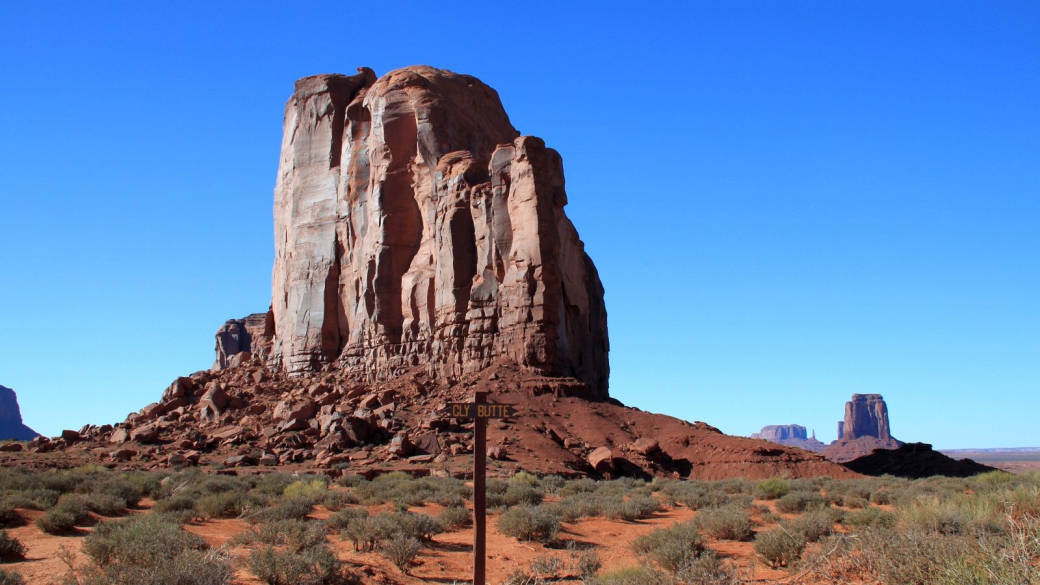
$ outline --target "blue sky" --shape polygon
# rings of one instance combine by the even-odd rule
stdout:
[[[845,402],[854,392],[884,394],[896,437],[948,448],[1040,446],[1040,69],[1040,2],[809,2],[749,1],[662,4],[650,9],[622,3],[520,3],[499,10],[494,3],[259,3],[27,2],[6,4],[0,21],[0,383],[18,391],[26,423],[49,435],[88,423],[115,422],[155,399],[174,377],[210,367],[214,332],[227,319],[267,309],[273,256],[272,200],[284,104],[299,76],[372,67],[378,74],[416,63],[472,74],[497,89],[517,129],[543,138],[563,155],[572,217],[604,281],[611,336],[611,394],[629,405],[711,424],[742,436],[768,424],[802,423],[830,442]]]

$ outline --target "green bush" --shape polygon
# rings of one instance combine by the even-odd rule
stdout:
[[[799,492],[791,492],[779,498],[776,503],[777,510],[784,513],[799,513],[811,509],[819,509],[829,507],[829,501],[817,493],[811,492],[797,491]]]
[[[203,518],[226,518],[235,517],[241,514],[243,507],[243,500],[241,494],[234,492],[217,492],[208,494],[203,496],[194,503],[194,508]]]
[[[273,506],[255,508],[246,513],[245,518],[252,523],[258,523],[292,519],[301,520],[306,519],[313,509],[313,504],[310,499],[303,497],[287,497],[277,501]]]
[[[402,534],[398,534],[382,543],[379,547],[379,553],[390,561],[399,569],[403,572],[407,573],[407,569],[421,550],[422,546],[421,542],[416,538]]]
[[[786,530],[782,528],[758,534],[755,538],[753,548],[760,555],[773,567],[789,566],[799,559],[806,546],[806,541],[799,533]]]
[[[0,562],[10,562],[24,559],[25,549],[24,545],[16,538],[9,535],[6,530],[0,530]]]
[[[661,508],[660,502],[655,498],[651,496],[637,495],[626,500],[621,498],[612,499],[605,507],[603,511],[605,516],[614,520],[633,521],[652,517],[654,513],[658,512]]]
[[[23,520],[20,514],[15,510],[15,506],[11,505],[8,501],[2,501],[0,504],[0,527],[4,527],[15,526],[21,524]]]
[[[326,543],[326,536],[323,524],[316,522],[310,522],[290,519],[288,520],[278,520],[257,525],[247,532],[240,535],[237,540],[244,543],[257,542],[265,544],[285,547],[291,552],[299,552]]]
[[[676,582],[682,584],[715,585],[738,585],[744,582],[736,568],[728,563],[724,563],[713,550],[707,550],[685,564],[676,573]]]
[[[850,526],[855,526],[859,527],[870,526],[889,528],[895,525],[896,521],[896,515],[876,507],[868,507],[863,509],[849,512],[845,514],[842,520],[843,524]]]
[[[598,585],[669,585],[670,580],[652,567],[644,565],[643,566],[627,567],[606,572],[597,576],[594,582]]]
[[[343,508],[330,515],[325,521],[327,527],[333,530],[342,530],[351,523],[360,520],[367,519],[369,515],[367,509],[362,507],[355,508]]]
[[[665,570],[675,573],[698,557],[706,548],[699,532],[699,528],[695,522],[690,521],[678,523],[666,528],[656,529],[648,534],[639,537],[632,544],[632,550],[639,555],[654,561]]]
[[[805,541],[810,543],[819,541],[822,538],[832,534],[834,521],[831,515],[827,511],[821,510],[817,510],[806,513],[795,519],[781,523],[781,526],[792,532],[800,534]]]
[[[694,521],[703,533],[712,538],[716,539],[741,541],[750,540],[753,534],[751,517],[746,511],[731,507],[727,507],[703,511],[698,514]]]
[[[755,488],[755,495],[762,499],[769,500],[778,499],[787,494],[791,491],[790,484],[785,480],[778,478],[771,478],[758,483]]]
[[[499,519],[498,526],[503,534],[525,541],[536,541],[544,543],[554,542],[561,529],[560,520],[553,510],[546,506],[520,506],[508,509]]]
[[[84,500],[89,510],[103,516],[115,516],[120,515],[126,512],[126,503],[122,498],[106,493],[95,492],[84,496]]]
[[[61,497],[58,503],[45,514],[36,520],[36,526],[44,532],[51,534],[62,534],[70,531],[76,526],[85,524],[90,520],[88,504],[81,495],[67,495]]]
[[[471,525],[473,521],[473,515],[471,511],[463,507],[447,507],[439,514],[438,519],[444,529],[448,531],[455,530],[466,527]]]
[[[328,493],[327,482],[324,478],[313,478],[315,479],[299,480],[294,482],[287,486],[283,492],[283,496],[287,498],[299,498],[308,500],[313,504],[322,501]]]
[[[84,542],[84,551],[99,567],[116,564],[131,566],[156,566],[172,560],[188,550],[201,551],[208,548],[204,540],[200,537],[184,530],[178,525],[159,515],[148,514],[135,516],[120,521],[100,523]]]
[[[269,585],[317,585],[331,582],[341,572],[340,563],[327,545],[320,545],[300,552],[280,551],[268,545],[252,551],[245,560],[246,568],[262,582]]]
[[[0,570],[0,585],[25,585],[25,582],[22,576],[18,573],[1,569]]]

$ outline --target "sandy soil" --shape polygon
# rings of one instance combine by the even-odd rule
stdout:
[[[629,547],[636,538],[655,529],[693,518],[697,514],[683,507],[666,508],[651,519],[634,522],[612,521],[598,518],[565,524],[558,543],[549,548],[538,543],[522,542],[502,534],[497,527],[498,514],[488,515],[488,583],[502,583],[517,569],[529,569],[531,562],[542,556],[558,557],[564,568],[555,575],[555,579],[578,579],[572,568],[574,558],[581,550],[594,549],[606,571],[637,565],[639,560]],[[472,528],[439,535],[422,552],[408,574],[404,574],[377,553],[355,553],[351,544],[332,533],[329,542],[340,559],[369,583],[401,584],[469,582],[472,569]],[[28,521],[26,525],[9,529],[9,533],[23,542],[28,550],[26,561],[4,565],[9,569],[21,573],[28,583],[44,585],[58,582],[68,569],[60,557],[62,548],[75,553],[77,567],[90,562],[82,550],[83,537],[90,532],[89,526],[70,536],[54,536],[43,533],[31,523],[42,512],[19,510]],[[710,547],[740,568],[746,580],[757,583],[790,582],[795,575],[785,570],[775,570],[756,558],[750,542],[711,541]],[[219,519],[188,525],[186,529],[201,536],[213,547],[225,547],[233,557],[241,558],[248,554],[250,547],[234,544],[232,538],[250,528],[242,519]],[[243,569],[239,569],[235,583],[245,585],[263,585]],[[428,505],[411,510],[436,516],[441,509],[438,505]],[[756,515],[756,532],[772,529],[776,525],[763,523]],[[320,506],[312,516],[317,519],[326,518],[330,513]],[[775,502],[756,501],[755,504],[766,507],[775,513]],[[151,503],[145,500],[141,509],[131,513],[147,513]],[[374,515],[385,509],[385,505],[369,509]]]

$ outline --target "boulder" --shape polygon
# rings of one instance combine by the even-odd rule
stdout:
[[[601,446],[590,453],[587,458],[588,462],[596,472],[601,474],[613,472],[613,452],[607,447]]]
[[[308,398],[300,400],[284,400],[278,403],[273,412],[273,419],[277,421],[293,419],[309,419],[314,417],[317,408],[315,402]]]

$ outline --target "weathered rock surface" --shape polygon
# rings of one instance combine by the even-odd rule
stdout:
[[[425,366],[434,378],[451,380],[487,368],[498,357],[507,357],[532,374],[574,377],[585,384],[591,397],[607,398],[608,346],[603,290],[597,272],[564,209],[567,202],[561,157],[536,137],[522,136],[513,128],[496,92],[475,78],[418,65],[391,72],[378,79],[368,68],[353,76],[322,75],[300,79],[286,107],[280,168],[275,193],[275,262],[272,287],[274,334],[271,364],[288,373],[315,371],[328,363],[368,382],[387,380],[417,365]]]
[[[863,437],[875,437],[883,441],[891,438],[887,406],[881,394],[853,394],[852,398],[845,406],[845,417],[839,427],[840,432],[839,439],[851,440]]]
[[[0,440],[14,439],[23,441],[35,439],[40,435],[24,424],[21,415],[16,393],[9,388],[0,385]]]
[[[247,353],[263,360],[269,355],[274,330],[273,313],[269,311],[265,313],[252,314],[244,318],[228,320],[217,332],[215,347],[216,359],[212,369],[217,371],[238,365],[235,361],[236,356]]]
[[[783,445],[796,447],[815,452],[821,452],[827,445],[817,440],[814,432],[808,437],[804,426],[793,424],[789,425],[772,425],[766,426],[758,433],[753,433],[750,438],[764,440]]]
[[[881,394],[853,394],[852,399],[846,403],[844,420],[838,423],[838,439],[821,452],[830,460],[841,463],[865,456],[879,449],[897,449],[903,444],[891,435],[887,406]]]

